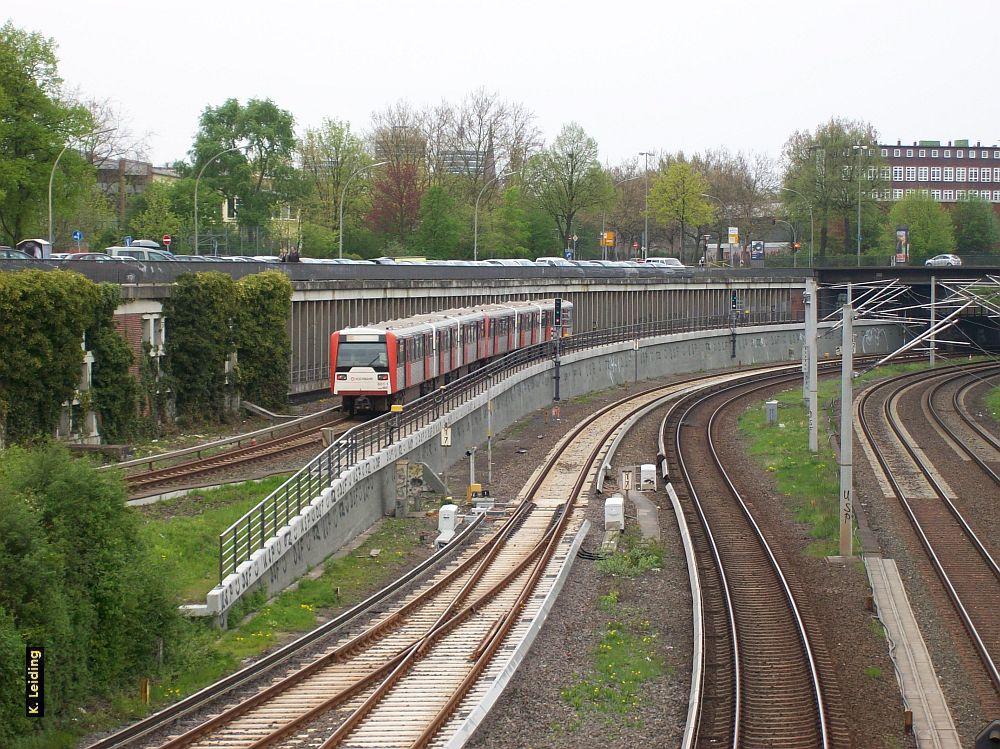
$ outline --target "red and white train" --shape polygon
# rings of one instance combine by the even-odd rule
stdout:
[[[441,311],[364,327],[344,329],[331,334],[331,390],[342,397],[345,411],[386,412],[392,405],[413,399],[516,349],[554,339],[555,299],[532,301],[520,301]],[[561,300],[562,335],[571,335],[573,327],[572,303]]]

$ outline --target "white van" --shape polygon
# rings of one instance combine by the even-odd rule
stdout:
[[[670,269],[685,269],[686,267],[678,258],[662,257],[648,257],[645,262],[649,265],[656,267]]]
[[[141,247],[129,247],[115,246],[106,248],[105,252],[115,257],[130,258],[141,261],[150,261],[154,262],[169,261],[175,261],[174,256],[169,252]]]

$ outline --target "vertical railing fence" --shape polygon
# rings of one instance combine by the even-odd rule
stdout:
[[[409,434],[420,429],[492,387],[515,372],[554,356],[554,343],[549,341],[520,349],[499,359],[407,404],[404,412],[384,414],[350,429],[253,508],[219,535],[219,576],[220,582],[299,514],[302,508],[345,471]],[[671,319],[596,330],[562,338],[561,354],[629,340],[705,329],[728,329],[733,321],[728,313],[695,318]],[[802,317],[768,311],[735,315],[738,326],[802,322]]]

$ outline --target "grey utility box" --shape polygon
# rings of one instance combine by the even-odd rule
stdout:
[[[775,400],[770,400],[765,402],[765,408],[766,420],[768,424],[775,424],[778,420],[778,402]]]

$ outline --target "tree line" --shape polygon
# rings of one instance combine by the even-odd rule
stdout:
[[[0,242],[44,234],[46,192],[53,162],[68,143],[54,178],[57,245],[68,246],[71,230],[81,228],[95,250],[119,242],[124,234],[153,239],[170,233],[180,253],[258,254],[296,247],[306,256],[334,257],[342,245],[347,256],[418,255],[437,258],[534,257],[574,250],[577,257],[601,257],[600,233],[615,231],[614,257],[626,257],[641,251],[695,261],[708,246],[727,242],[729,226],[739,229],[740,245],[796,238],[804,249],[813,234],[818,258],[855,252],[860,201],[862,252],[885,255],[893,251],[895,226],[920,213],[910,230],[912,245],[933,251],[988,252],[1000,241],[995,215],[987,204],[971,201],[949,212],[914,195],[896,206],[885,198],[886,180],[875,127],[868,123],[836,118],[790,135],[779,158],[719,148],[693,154],[663,150],[610,165],[601,163],[598,144],[578,123],[569,123],[547,144],[529,108],[482,88],[458,100],[419,107],[402,99],[374,113],[364,128],[333,117],[302,128],[291,113],[269,99],[230,100],[204,108],[188,156],[171,165],[180,178],[155,182],[128,199],[123,222],[96,183],[95,164],[122,155],[142,157],[144,144],[127,130],[122,114],[109,105],[63,89],[52,40],[7,25],[0,29],[0,84],[10,124],[0,131]],[[193,247],[195,187],[199,208],[199,247]]]

